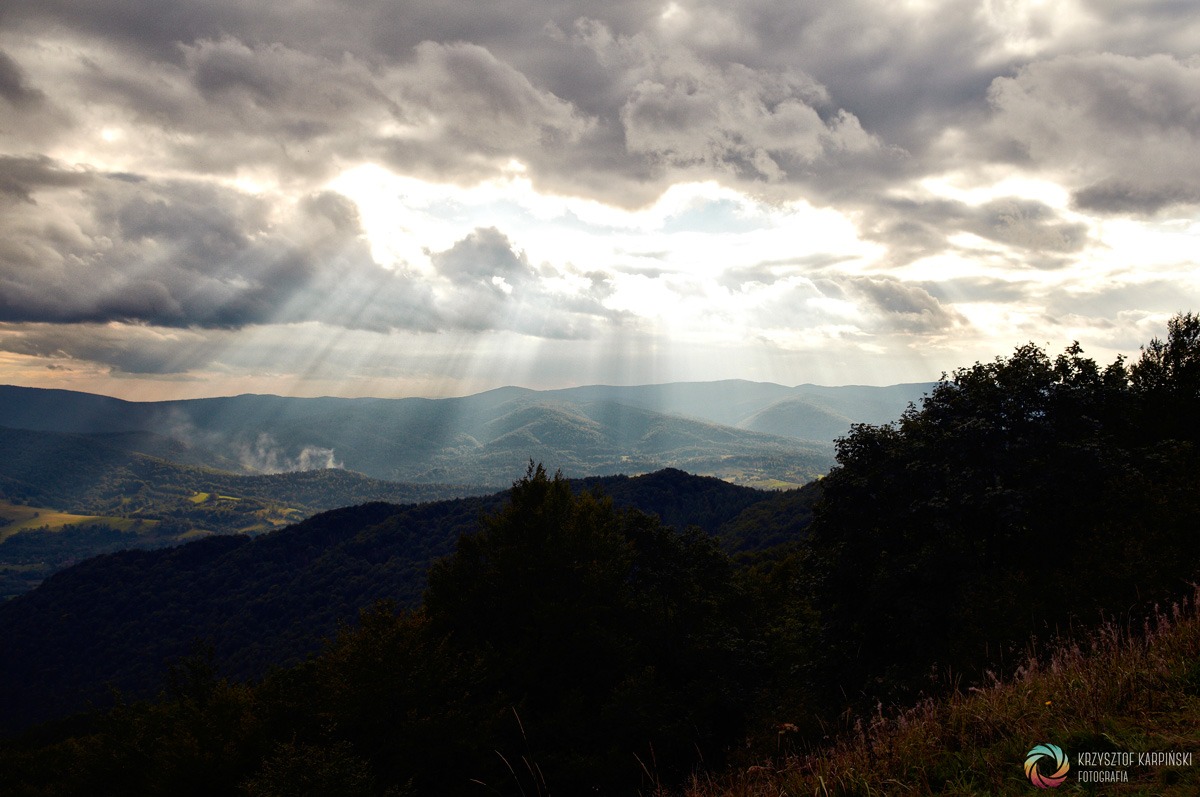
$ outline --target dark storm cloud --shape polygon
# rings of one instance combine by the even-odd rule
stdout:
[[[69,116],[49,99],[44,91],[36,85],[27,72],[10,53],[0,49],[0,153],[6,152],[11,156],[30,156],[40,148],[53,145],[62,131],[70,124]],[[0,37],[0,46],[4,39]]]
[[[961,171],[968,182],[998,164],[1065,181],[1078,211],[1147,214],[1200,199],[1200,64],[1193,58],[1196,15],[1188,3],[1084,0],[1093,24],[1055,29],[1053,4],[949,0],[928,5],[851,0],[796,3],[773,0],[584,3],[529,0],[498,4],[368,0],[235,2],[231,0],[11,0],[0,12],[0,305],[0,320],[224,329],[310,321],[371,330],[512,330],[549,337],[582,337],[626,319],[603,306],[614,281],[588,275],[585,288],[553,286],[580,276],[533,263],[499,229],[480,227],[431,259],[435,274],[375,263],[351,205],[320,190],[333,175],[364,162],[380,163],[406,175],[465,184],[509,173],[518,160],[536,189],[643,207],[677,181],[717,180],[768,201],[800,199],[850,211],[864,236],[885,245],[884,266],[954,250],[970,259],[980,254],[949,242],[963,232],[1006,247],[979,247],[994,263],[1046,269],[1061,267],[1089,247],[1088,227],[1037,201],[1009,196],[978,205],[921,196],[920,178]],[[1000,283],[945,287],[833,275],[834,252],[812,261],[752,264],[723,274],[724,287],[772,286],[855,303],[879,322],[873,329],[937,335],[962,323],[949,305],[958,295],[998,301],[1022,291]],[[232,179],[246,177],[277,188],[289,201],[231,190]],[[50,151],[85,162],[77,167],[38,154]],[[77,137],[50,150],[68,128]]]
[[[100,363],[118,373],[144,375],[177,375],[209,365],[220,356],[228,341],[221,331],[172,330],[165,332],[135,325],[89,324],[82,325],[30,324],[11,325],[0,323],[0,350],[49,360],[47,367],[53,369],[67,369],[63,361]]]
[[[534,85],[529,78],[482,47],[474,44],[423,42],[415,48],[415,60],[394,75],[394,83],[419,123],[427,126],[434,135],[423,139],[423,150],[448,149],[461,158],[518,156],[538,165],[543,151],[573,147],[591,124],[568,102]]]
[[[1168,181],[1155,185],[1139,185],[1124,179],[1113,179],[1096,183],[1076,191],[1072,195],[1073,203],[1078,209],[1109,214],[1131,213],[1153,213],[1174,205],[1200,204],[1200,185],[1181,182],[1172,183]]]
[[[424,41],[473,41],[538,60],[541,56],[528,46],[546,26],[568,27],[580,17],[598,18],[622,34],[639,30],[661,13],[659,5],[641,0],[615,0],[601,6],[581,0],[549,4],[540,0],[517,0],[497,4],[449,3],[438,0],[328,0],[324,2],[276,0],[248,3],[225,0],[180,0],[167,4],[152,0],[95,0],[84,5],[66,0],[12,0],[6,10],[8,18],[38,32],[57,26],[116,42],[146,58],[168,62],[179,59],[177,45],[215,39],[233,33],[250,44],[282,43],[286,46],[336,58],[347,52],[377,65],[406,59],[408,50]]]
[[[10,200],[14,199],[29,203],[33,202],[33,193],[41,188],[50,187],[81,186],[93,179],[87,170],[66,168],[45,156],[24,157],[0,155],[0,203],[6,198]]]
[[[787,193],[801,186],[827,194],[844,194],[863,184],[863,174],[893,173],[904,168],[906,154],[863,127],[858,118],[809,73],[786,60],[774,63],[755,57],[745,61],[708,56],[686,30],[671,30],[672,19],[630,35],[620,35],[598,20],[580,19],[564,37],[578,52],[579,63],[591,65],[588,84],[595,93],[588,101],[576,98],[577,85],[554,82],[556,91],[596,117],[591,136],[586,143],[585,164],[625,163],[628,170],[607,168],[627,177],[663,186],[676,179],[713,177],[740,186],[775,184]],[[735,18],[720,30],[735,39],[742,35]],[[680,14],[706,14],[702,5],[684,4]]]
[[[514,251],[512,244],[506,236],[495,228],[480,228],[455,244],[450,249],[430,256],[434,266],[441,274],[457,284],[481,282],[494,287],[493,279],[505,280],[510,286],[526,282],[534,277],[534,272],[523,253]]]
[[[1099,52],[1115,52],[1125,54],[1153,52],[1166,53],[1185,58],[1195,55],[1197,37],[1200,33],[1200,20],[1197,16],[1195,4],[1189,0],[1142,0],[1136,3],[1125,0],[1081,0],[1081,4],[1096,23],[1088,31],[1092,37],[1086,42],[1080,42],[1081,48]]]
[[[0,96],[14,108],[22,108],[41,103],[45,98],[43,92],[29,85],[25,75],[19,66],[7,53],[0,51]]]
[[[169,327],[235,328],[250,324],[317,320],[362,329],[434,329],[437,325],[426,288],[404,274],[380,268],[372,259],[361,236],[355,208],[344,198],[330,194],[308,197],[284,224],[276,226],[266,200],[208,184],[182,181],[130,182],[89,175],[86,192],[60,189],[83,178],[44,161],[8,165],[25,180],[16,184],[37,202],[47,202],[62,224],[51,254],[43,250],[48,234],[38,206],[18,207],[0,221],[0,321],[18,322],[97,323],[112,321],[145,323]]]
[[[170,156],[194,169],[229,172],[247,164],[273,164],[285,175],[317,179],[338,159],[381,159],[410,173],[466,181],[495,174],[511,156],[524,161],[537,185],[623,204],[643,204],[680,176],[715,177],[741,185],[773,183],[817,200],[871,203],[880,190],[988,150],[978,143],[947,148],[941,134],[954,127],[973,139],[995,109],[1008,139],[1035,151],[1045,135],[1012,123],[1023,105],[1045,102],[1047,124],[1065,105],[1037,81],[1040,69],[1050,81],[1068,69],[1053,57],[1051,9],[953,0],[922,9],[867,0],[784,3],[774,0],[654,2],[462,4],[416,0],[398,6],[378,0],[313,3],[237,3],[218,0],[64,2],[17,0],[4,13],[11,29],[48,37],[66,35],[108,55],[89,54],[71,79],[106,103],[138,113],[141,122],[180,135]],[[1093,0],[1086,5],[1105,48],[1117,52],[1149,48],[1152,37],[1194,28],[1188,3],[1162,2],[1133,4]],[[1077,186],[1080,208],[1152,206],[1179,196],[1178,186],[1115,185],[1112,174],[1097,173],[1090,184]],[[1172,80],[1151,76],[1129,82],[1112,73],[1111,56],[1089,56],[1099,70],[1084,98],[1106,84],[1137,88],[1106,103],[1109,108],[1137,108],[1141,97],[1169,97]],[[0,93],[28,98],[34,90],[10,57],[0,58]],[[1046,40],[1047,60],[1031,62],[1006,48],[1010,37]],[[1059,45],[1088,49],[1070,30],[1059,33]],[[1180,84],[1178,98],[1196,95]]]
[[[1075,190],[1074,201],[1080,209],[1119,212],[1153,212],[1167,206],[1200,201],[1195,185],[1200,184],[1200,63],[1193,58],[1184,61],[1163,53],[1140,58],[1106,53],[1080,56],[1065,56],[1024,66],[1015,77],[996,79],[988,96],[997,111],[996,132],[1021,146],[1030,163],[1062,174]]]
[[[604,307],[601,300],[613,290],[608,275],[598,272],[583,275],[586,284],[559,291],[546,286],[560,275],[550,266],[535,267],[497,228],[479,228],[448,249],[429,255],[439,280],[407,270],[382,268],[371,257],[354,204],[341,195],[327,192],[310,193],[283,214],[270,199],[199,181],[158,180],[136,175],[109,176],[65,167],[47,158],[0,158],[0,195],[14,199],[0,220],[0,322],[27,324],[144,325],[180,329],[236,329],[253,325],[321,322],[334,327],[374,331],[513,330],[540,337],[573,338],[591,336],[599,322],[621,321],[622,315]],[[126,371],[162,371],[158,358],[141,364],[111,342],[94,353],[104,362]],[[21,339],[19,352],[44,355],[55,350],[45,334]]]
[[[89,98],[136,114],[141,124],[188,137],[169,137],[175,161],[210,172],[235,170],[241,163],[273,164],[285,174],[319,176],[334,158],[378,158],[410,172],[460,180],[488,176],[514,156],[528,164],[536,184],[625,204],[649,201],[683,170],[745,182],[791,180],[844,188],[862,181],[853,175],[896,167],[898,151],[878,139],[806,70],[776,58],[760,64],[703,52],[702,31],[659,31],[663,8],[655,3],[618,3],[599,12],[582,4],[519,3],[498,7],[408,4],[403,15],[383,3],[319,4],[300,14],[287,5],[183,2],[161,3],[18,4],[9,15],[33,31],[48,32],[47,19],[84,38],[91,51],[67,78]],[[703,5],[682,4],[693,14],[709,13]]]
[[[772,0],[746,0],[733,7],[710,1],[699,5],[708,13],[697,14],[692,38],[708,56],[762,67],[787,65],[810,74],[828,90],[834,102],[857,117],[864,128],[913,155],[919,155],[949,121],[961,121],[964,114],[987,110],[982,101],[987,84],[1008,66],[1005,60],[985,57],[998,41],[997,32],[988,26],[976,0],[943,1],[924,13],[915,13],[901,4],[851,0],[811,3],[783,3]],[[742,35],[705,37],[701,24],[714,15],[722,15]]]
[[[611,290],[609,275],[593,271],[585,275],[590,285],[583,291],[564,294],[548,291],[538,273],[505,235],[495,228],[478,228],[447,250],[429,255],[438,274],[449,282],[450,288],[440,301],[439,307],[448,326],[472,331],[510,330],[545,338],[574,338],[591,337],[598,321],[619,321],[624,316],[603,306],[602,300]]]
[[[205,40],[181,47],[186,85],[200,96],[180,96],[183,102],[220,113],[211,122],[229,124],[244,134],[273,134],[291,147],[316,144],[342,133],[363,133],[362,123],[390,117],[402,122],[406,116],[396,100],[386,94],[377,77],[360,61],[348,56],[325,58],[275,43],[251,46],[229,36],[216,40]],[[330,144],[346,148],[347,142],[334,139]]]
[[[1066,262],[1062,256],[1082,251],[1088,242],[1088,231],[1084,223],[1065,220],[1052,208],[1038,201],[1007,196],[975,206],[949,199],[884,199],[866,212],[864,234],[889,245],[893,262],[907,262],[951,248],[947,238],[954,233],[965,232],[1022,250],[1021,264],[1042,268],[1058,268]]]
[[[846,288],[864,297],[874,309],[880,322],[887,328],[906,333],[933,333],[945,331],[965,322],[959,314],[945,307],[923,287],[888,277],[851,277],[844,280]]]
[[[379,65],[347,52],[325,55],[280,43],[252,43],[228,35],[177,45],[179,59],[148,64],[130,60],[126,53],[102,49],[88,55],[70,74],[70,84],[92,104],[106,104],[137,121],[141,135],[159,129],[166,163],[206,173],[234,173],[249,166],[273,169],[284,182],[298,179],[316,181],[333,175],[344,162],[379,160],[409,173],[452,180],[492,176],[512,158],[519,158],[537,168],[578,146],[594,124],[570,103],[533,84],[528,77],[481,46],[465,42],[422,42]]]
[[[237,173],[245,168],[272,169],[284,183],[299,179],[314,181],[335,171],[337,157],[364,158],[382,126],[407,123],[408,118],[395,97],[400,91],[353,57],[325,58],[277,44],[249,45],[230,37],[178,46],[179,63],[138,63],[123,53],[95,51],[69,76],[80,100],[121,110],[119,114],[138,137],[155,136],[161,149],[147,153],[163,161],[155,164],[209,174]]]

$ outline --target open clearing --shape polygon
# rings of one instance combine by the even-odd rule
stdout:
[[[81,515],[57,511],[50,508],[20,505],[0,500],[0,523],[4,520],[10,521],[0,527],[0,542],[21,531],[47,527],[53,532],[68,526],[89,523],[101,524],[120,531],[126,532],[138,528],[147,529],[157,525],[157,521],[105,516]]]

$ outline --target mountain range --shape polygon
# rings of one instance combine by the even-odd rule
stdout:
[[[461,398],[298,398],[256,395],[155,402],[135,402],[69,391],[0,386],[0,427],[88,435],[104,445],[180,463],[246,473],[272,473],[341,467],[377,479],[412,483],[469,484],[503,488],[519,475],[513,468],[533,458],[575,476],[649,472],[666,466],[756,486],[798,485],[824,474],[832,464],[832,440],[855,424],[891,421],[931,388],[924,383],[879,387],[797,385],[732,381],[632,386],[593,386],[544,391],[507,387]]]

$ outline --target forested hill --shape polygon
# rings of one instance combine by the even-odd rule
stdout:
[[[241,536],[210,538],[167,550],[122,552],[94,558],[54,575],[35,590],[0,606],[0,637],[7,641],[0,659],[0,716],[6,729],[80,709],[90,700],[105,700],[108,682],[133,695],[144,695],[160,686],[166,660],[187,654],[195,640],[210,640],[223,671],[239,677],[260,676],[268,665],[297,661],[373,601],[386,598],[408,606],[418,602],[431,561],[452,553],[459,536],[476,531],[481,515],[503,505],[507,492],[486,496],[404,506],[376,503],[325,512],[289,528],[255,538]],[[735,522],[749,508],[779,501],[785,494],[764,492],[671,470],[641,476],[591,478],[576,483],[576,490],[600,489],[618,504],[654,514],[680,529],[693,525],[714,536],[729,526],[739,547],[752,546],[756,540]],[[782,533],[800,535],[804,525],[784,526]]]

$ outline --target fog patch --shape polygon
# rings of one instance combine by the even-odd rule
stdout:
[[[253,444],[241,443],[235,446],[239,463],[249,471],[265,474],[271,474],[328,469],[344,469],[344,464],[335,458],[333,449],[310,445],[303,447],[297,455],[293,457],[288,455],[287,451],[276,442],[272,435],[261,432]]]

